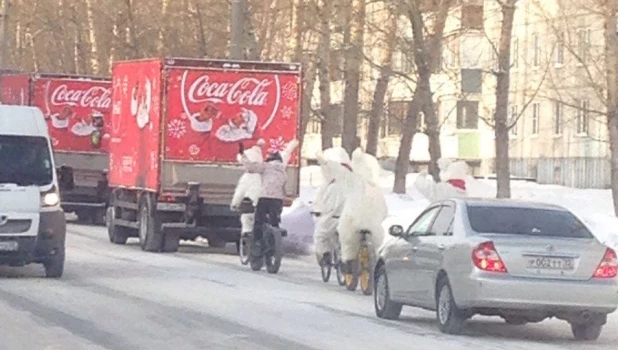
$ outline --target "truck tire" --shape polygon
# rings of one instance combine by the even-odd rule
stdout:
[[[106,209],[104,208],[97,208],[99,209],[94,209],[91,214],[92,216],[92,224],[96,226],[105,226],[106,224]]]
[[[116,213],[116,209],[113,205],[107,208],[107,214],[106,216],[108,235],[110,242],[114,244],[122,245],[126,244],[129,235],[128,228],[121,226],[117,225],[115,220],[117,217]]]
[[[91,213],[87,210],[81,210],[77,210],[76,209],[75,214],[77,217],[77,223],[79,224],[86,225],[91,223],[92,221],[92,217]]]
[[[138,231],[141,249],[149,252],[157,252],[162,249],[163,241],[163,236],[160,223],[157,218],[154,201],[149,193],[145,193],[141,196],[140,201],[138,217],[139,227]]]
[[[165,234],[164,239],[162,251],[171,253],[176,252],[178,251],[180,239],[177,235]]]

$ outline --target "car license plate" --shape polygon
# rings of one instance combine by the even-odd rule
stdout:
[[[18,249],[18,242],[14,241],[3,241],[1,242],[0,243],[0,251],[17,251]]]
[[[532,269],[560,270],[571,271],[569,270],[574,270],[574,259],[570,258],[546,257],[542,257],[528,256],[527,259],[526,267]]]

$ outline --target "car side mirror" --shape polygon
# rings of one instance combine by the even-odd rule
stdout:
[[[389,234],[392,236],[396,237],[400,237],[403,235],[404,231],[403,227],[399,225],[394,225],[389,228]]]

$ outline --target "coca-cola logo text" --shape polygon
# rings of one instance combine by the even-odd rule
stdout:
[[[193,103],[199,103],[208,101],[217,102],[225,102],[229,105],[259,106],[263,106],[267,103],[268,93],[267,88],[273,83],[265,79],[259,79],[246,77],[242,78],[235,82],[211,82],[209,75],[203,75],[196,79],[191,85],[188,91],[188,100]]]
[[[51,104],[59,106],[65,105],[76,106],[87,108],[107,109],[111,107],[111,89],[99,86],[93,86],[85,90],[71,89],[65,84],[64,84],[57,87],[51,94]]]

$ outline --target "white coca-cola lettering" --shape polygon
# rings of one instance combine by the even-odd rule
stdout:
[[[225,102],[230,105],[257,106],[265,106],[268,96],[267,88],[273,83],[265,79],[260,79],[244,77],[232,83],[211,82],[209,75],[204,75],[195,80],[191,85],[188,91],[188,100],[193,103],[200,103],[208,101]]]
[[[71,89],[65,84],[64,84],[57,87],[51,94],[51,104],[59,106],[63,105],[80,106],[86,108],[108,109],[111,105],[111,89],[99,86],[93,86],[85,90],[79,90]]]

